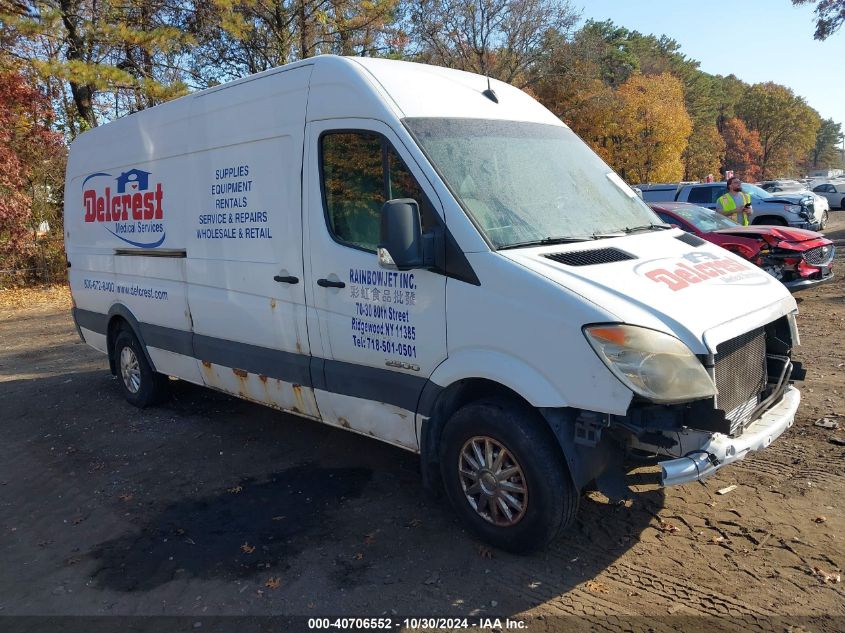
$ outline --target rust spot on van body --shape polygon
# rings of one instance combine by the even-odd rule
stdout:
[[[271,310],[275,310],[277,304],[275,299],[271,299],[270,302],[270,304]]]
[[[206,368],[211,368],[211,362],[206,360],[202,360],[204,361],[201,361],[203,366]]]
[[[235,368],[233,368],[232,371],[235,375],[241,378],[245,378],[248,376],[248,372],[246,370]]]
[[[261,382],[265,384],[267,383],[268,378],[267,376],[263,374],[259,374],[258,377]]]
[[[304,401],[302,389],[302,386],[298,384],[292,384],[292,389],[295,400],[297,406],[294,407],[294,410],[298,412],[307,409]]]
[[[347,429],[351,428],[349,421],[346,418],[342,417],[338,417],[338,422],[343,428],[347,428]]]

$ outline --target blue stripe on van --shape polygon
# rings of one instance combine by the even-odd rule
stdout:
[[[417,411],[423,387],[435,388],[438,394],[441,388],[425,378],[389,370],[267,348],[193,333],[152,324],[138,323],[142,345],[169,351],[227,367],[236,368],[291,383],[340,394],[393,405],[413,412]],[[77,326],[106,335],[110,316],[74,307],[73,314]],[[425,409],[430,409],[436,398],[425,398]],[[419,410],[422,415],[430,415],[430,411]],[[326,385],[330,379],[331,389]]]

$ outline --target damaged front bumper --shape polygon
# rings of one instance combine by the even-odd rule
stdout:
[[[678,485],[693,481],[700,481],[714,474],[724,466],[742,459],[750,452],[764,449],[792,425],[800,402],[800,391],[789,385],[779,403],[769,409],[756,420],[748,425],[740,436],[733,437],[720,433],[705,433],[694,431],[682,432],[679,438],[681,446],[695,448],[684,452],[685,456],[660,462],[661,472],[661,484],[665,486]]]
[[[833,281],[834,277],[833,273],[826,274],[828,275],[815,278],[797,278],[790,281],[782,282],[784,286],[792,292],[795,292],[827,283]]]

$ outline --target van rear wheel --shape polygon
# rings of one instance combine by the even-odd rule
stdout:
[[[149,364],[137,338],[131,330],[123,329],[116,336],[113,352],[114,364],[121,389],[127,401],[137,407],[143,408],[163,401],[167,395],[167,377],[155,372]]]
[[[452,505],[466,526],[488,543],[507,551],[522,552],[543,548],[574,521],[578,505],[578,496],[555,438],[536,412],[513,401],[497,398],[477,401],[462,408],[454,414],[445,427],[441,446],[440,465],[446,491]]]

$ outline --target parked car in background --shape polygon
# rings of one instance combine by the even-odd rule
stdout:
[[[773,195],[752,184],[743,183],[742,190],[751,196],[753,209],[751,224],[790,226],[815,231],[822,227],[824,211],[815,210],[815,200],[811,192]],[[643,199],[647,202],[667,202],[671,201],[692,203],[711,209],[715,209],[717,199],[726,192],[726,185],[723,181],[715,183],[678,183],[644,184],[635,185],[643,191]]]
[[[814,199],[815,216],[820,220],[820,231],[826,227],[829,217],[830,204],[825,197],[811,191],[806,183],[796,180],[783,179],[779,180],[764,181],[757,186],[774,195],[784,193],[811,195]]]
[[[809,172],[808,176],[815,178],[833,178],[842,177],[845,173],[842,169],[820,169]]]
[[[812,190],[814,193],[824,197],[828,202],[831,208],[845,209],[845,181],[838,181],[836,182],[830,182],[816,185]]]
[[[716,212],[699,206],[686,203],[666,202],[649,204],[653,211],[665,222],[737,254],[757,265],[780,281],[793,292],[833,280],[831,265],[835,251],[833,243],[819,233],[788,227],[757,225],[744,227]]]
[[[796,180],[782,179],[778,180],[772,180],[764,181],[757,186],[771,193],[779,193],[804,190],[807,187],[802,183]]]

